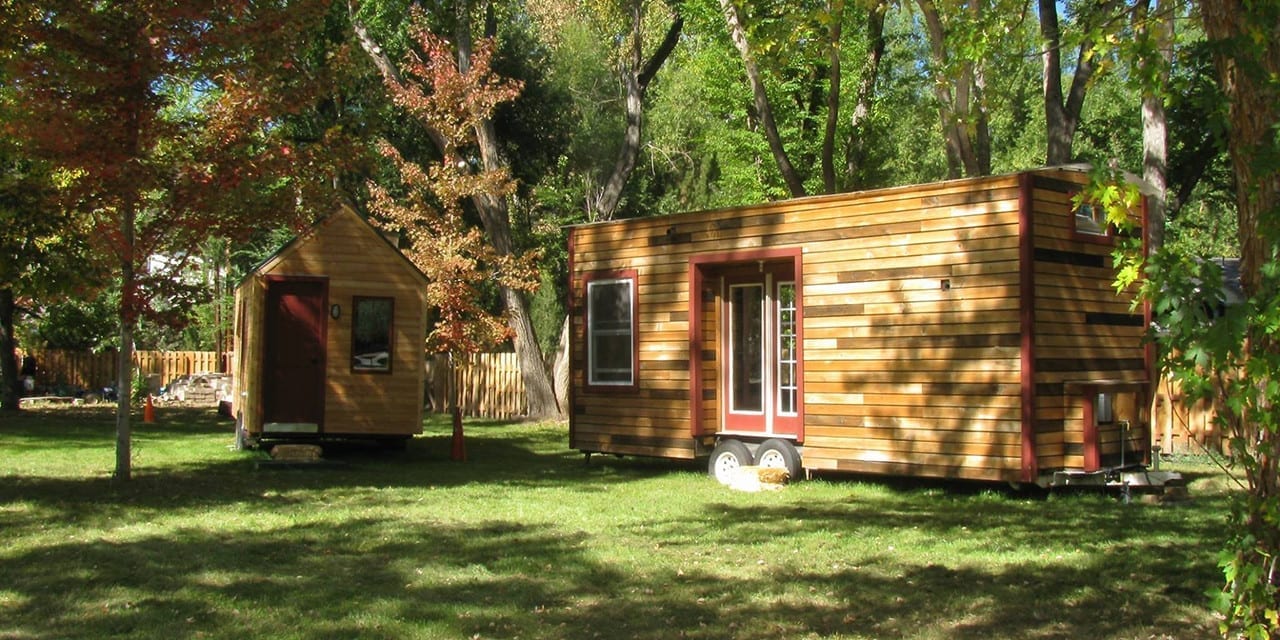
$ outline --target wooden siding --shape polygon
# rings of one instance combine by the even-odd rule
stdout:
[[[574,228],[573,344],[584,343],[581,279],[590,272],[629,268],[638,270],[640,323],[640,392],[629,395],[587,394],[581,385],[584,362],[581,348],[574,352],[573,446],[584,450],[691,458],[696,452],[689,416],[689,261],[700,255],[803,247],[803,273],[797,274],[803,297],[804,463],[808,468],[990,479],[1012,478],[1020,469],[1018,258],[1018,183],[1015,176],[799,200],[749,207]],[[706,434],[720,429],[719,285],[710,282],[702,294],[701,425]]]
[[[1035,437],[1038,469],[1043,473],[1061,469],[1080,469],[1086,467],[1086,417],[1078,385],[1085,382],[1136,383],[1148,380],[1142,343],[1143,331],[1141,312],[1130,309],[1130,295],[1118,295],[1113,286],[1112,241],[1074,235],[1072,195],[1082,187],[1087,177],[1076,172],[1061,171],[1035,177],[1032,187],[1034,242],[1036,414]],[[1125,416],[1130,422],[1126,461],[1141,457],[1146,448],[1141,440],[1149,438],[1145,409]],[[1105,461],[1119,461],[1121,436],[1118,425],[1097,426],[1099,452]],[[1134,403],[1131,393],[1124,405]]]
[[[338,319],[327,316],[323,433],[347,435],[410,435],[422,432],[425,374],[423,343],[426,330],[425,278],[370,226],[345,207],[300,236],[262,266],[237,289],[237,326],[244,355],[237,365],[237,383],[245,394],[245,427],[252,435],[261,432],[262,328],[266,316],[262,308],[268,286],[267,277],[324,277],[328,283],[327,306],[338,304],[341,310]],[[394,301],[391,373],[352,372],[351,353],[354,297],[391,297]]]
[[[234,316],[235,346],[233,359],[234,389],[232,396],[233,402],[233,415],[237,417],[241,429],[248,434],[260,434],[262,430],[263,407],[261,390],[265,309],[265,284],[262,278],[251,275],[235,290],[235,312]]]
[[[1069,186],[1085,182],[1083,173],[1041,170],[1027,174],[955,181],[738,208],[573,227],[570,292],[573,397],[570,446],[587,451],[689,458],[706,452],[707,438],[722,429],[721,275],[732,273],[735,257],[799,250],[803,361],[803,465],[812,469],[1009,481],[1034,480],[1034,473],[1083,465],[1084,432],[1078,397],[1065,393],[1065,382],[1092,380],[1137,381],[1145,379],[1143,352],[1127,301],[1111,289],[1109,245],[1074,236]],[[590,274],[626,269],[638,273],[638,391],[605,393],[584,388],[585,313],[583,283]],[[1101,428],[1097,440],[1101,455],[1119,452],[1120,435]],[[690,281],[700,281],[702,286],[690,304]]]
[[[994,479],[1010,477],[1020,465],[1018,306],[1018,188],[1014,177],[902,188],[841,209],[825,224],[836,227],[827,242],[809,245],[804,256],[806,412],[805,467],[871,473]],[[837,226],[848,223],[880,231],[845,242]]]

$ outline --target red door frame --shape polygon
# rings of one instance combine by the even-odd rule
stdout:
[[[716,268],[760,262],[790,260],[796,286],[796,302],[797,380],[796,443],[803,443],[805,438],[804,421],[804,377],[803,332],[804,306],[802,281],[803,275],[803,249],[799,247],[792,248],[751,250],[698,255],[690,258],[688,279],[689,329],[688,337],[691,392],[690,407],[690,434],[695,437],[709,435],[703,427],[701,418],[704,405],[702,372],[704,344],[702,338],[703,324],[702,293],[708,272]]]
[[[266,288],[264,294],[264,337],[262,355],[263,423],[281,421],[271,419],[282,414],[289,416],[300,416],[305,419],[287,421],[310,422],[314,419],[318,434],[324,432],[324,392],[327,362],[328,277],[313,276],[265,276]],[[291,285],[309,285],[305,287],[314,291],[302,292],[315,302],[307,310],[312,316],[306,319],[313,323],[311,334],[318,343],[318,352],[311,362],[312,379],[304,382],[303,389],[298,391],[301,396],[310,395],[310,399],[291,398],[282,400],[273,392],[277,390],[275,384],[269,381],[274,374],[270,366],[275,363],[276,342],[273,338],[279,335],[279,327],[274,325],[275,315],[272,303],[273,290],[277,295]],[[297,409],[302,403],[306,403],[304,410]],[[311,386],[310,393],[304,389]]]

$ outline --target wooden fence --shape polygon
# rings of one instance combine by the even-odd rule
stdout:
[[[36,364],[35,389],[65,396],[77,390],[96,391],[108,386],[115,386],[117,357],[115,350],[98,353],[65,350],[41,349],[19,352],[19,361],[28,356],[34,357]],[[180,376],[199,373],[226,371],[230,353],[223,353],[220,364],[219,353],[204,351],[137,351],[132,355],[135,371],[147,376],[155,390]]]
[[[526,413],[526,399],[517,356],[513,353],[489,353],[464,356],[457,359],[450,375],[448,357],[444,355],[429,356],[427,362],[427,398],[433,411],[447,411],[449,394],[453,388],[459,389],[458,400],[465,416],[510,420]],[[36,389],[40,394],[70,395],[78,390],[95,391],[107,386],[115,386],[116,352],[95,353],[46,349],[19,352],[19,362],[25,354],[34,356],[37,364]],[[216,352],[174,352],[140,351],[134,354],[134,367],[144,375],[156,376],[152,383],[157,388],[182,375],[230,370],[227,366],[220,367]],[[229,364],[231,353],[224,353],[223,363]]]
[[[1152,445],[1160,447],[1161,452],[1178,454],[1227,453],[1228,442],[1216,420],[1222,399],[1211,401],[1199,400],[1189,407],[1180,386],[1167,377],[1160,381],[1154,398],[1152,416]]]
[[[513,419],[526,413],[526,398],[517,355],[513,353],[486,353],[461,356],[455,360],[451,377],[448,355],[438,354],[427,358],[428,400],[433,411],[442,412],[447,410],[449,393],[454,389],[458,389],[458,403],[464,416],[500,419]]]

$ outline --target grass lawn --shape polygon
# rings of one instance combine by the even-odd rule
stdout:
[[[1216,564],[1230,485],[1206,463],[1182,462],[1194,498],[1178,505],[1126,504],[1101,494],[1017,494],[1001,486],[914,482],[842,476],[797,483],[780,492],[735,493],[707,478],[701,465],[595,456],[589,466],[568,447],[565,426],[467,422],[468,463],[451,462],[448,421],[433,419],[403,453],[351,447],[325,454],[338,465],[308,469],[255,469],[262,454],[231,451],[232,427],[208,411],[160,409],[157,425],[135,424],[135,480],[112,482],[114,420],[110,408],[51,408],[0,416],[0,639],[129,637],[142,638],[1203,638],[1217,634],[1205,594],[1221,580]]]

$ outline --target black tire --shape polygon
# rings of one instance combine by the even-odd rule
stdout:
[[[788,473],[791,481],[795,481],[800,479],[803,472],[801,457],[797,449],[789,440],[775,438],[764,441],[757,450],[753,462],[758,466],[785,469]]]
[[[719,442],[713,450],[708,465],[708,474],[722,484],[729,484],[733,474],[738,468],[751,465],[753,458],[749,449],[741,442],[731,439],[726,439]]]

